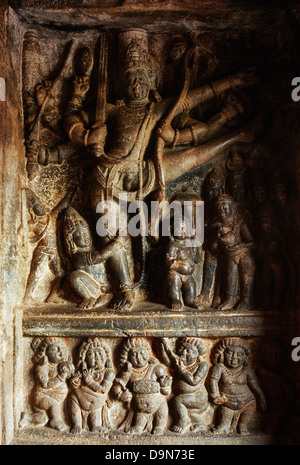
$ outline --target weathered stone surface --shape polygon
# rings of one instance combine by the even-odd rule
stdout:
[[[146,302],[142,302],[135,305],[130,312],[123,311],[119,312],[101,308],[87,311],[79,311],[72,306],[42,305],[37,308],[25,309],[23,315],[23,330],[24,336],[43,336],[47,335],[65,337],[97,336],[108,337],[149,336],[164,337],[175,337],[187,335],[198,337],[219,337],[227,335],[240,337],[245,336],[259,336],[271,334],[279,334],[289,330],[289,313],[258,310],[244,311],[235,310],[223,311],[217,311],[213,309],[208,309],[192,311],[187,308],[180,312],[175,312],[162,305]]]
[[[6,78],[6,102],[0,102],[1,220],[0,377],[1,381],[0,424],[2,444],[77,444],[114,445],[206,445],[299,443],[299,370],[291,358],[290,340],[298,335],[300,294],[298,285],[299,265],[299,105],[291,100],[291,79],[296,76],[299,57],[299,6],[282,2],[183,1],[103,0],[62,0],[54,1],[17,0],[0,3],[0,77]],[[125,191],[133,200],[170,199],[205,199],[205,243],[196,251],[186,250],[184,220],[180,234],[170,231],[170,237],[131,238],[122,239],[107,232],[101,243],[96,233],[95,204],[102,198],[109,198],[119,205],[119,193]],[[223,423],[217,417],[222,411]]]

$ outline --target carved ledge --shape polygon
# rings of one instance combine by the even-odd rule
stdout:
[[[148,302],[138,302],[131,311],[117,312],[104,307],[83,311],[72,305],[64,305],[46,304],[31,308],[24,308],[23,313],[23,336],[34,336],[89,337],[93,336],[106,337],[126,337],[130,336],[159,337],[167,337],[190,336],[198,337],[251,336],[261,336],[271,334],[281,334],[290,327],[290,314],[285,311],[264,311],[257,309],[242,311],[237,310],[217,311],[211,308],[200,310],[193,310],[186,308],[180,312],[176,312],[161,304]]]
[[[147,439],[147,445],[225,445],[270,445],[275,444],[274,439],[271,435],[262,433],[257,434],[252,434],[248,436],[241,436],[237,434],[232,434],[226,437],[209,435],[185,435],[179,436],[175,434],[168,433],[158,437],[145,433],[137,437],[124,433],[119,433],[103,435],[95,434],[88,432],[79,437],[66,433],[63,434],[52,430],[48,428],[30,428],[25,431],[22,431],[17,434],[11,444],[14,445],[28,445],[32,444],[39,445],[50,444],[61,445],[81,445],[85,444],[92,445],[103,445],[116,446],[124,444],[124,438],[126,438],[126,444],[131,445],[139,445],[144,444]]]

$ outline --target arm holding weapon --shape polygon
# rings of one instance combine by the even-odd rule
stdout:
[[[103,33],[100,38],[99,47],[98,72],[98,81],[96,101],[96,108],[94,117],[94,121],[91,127],[86,128],[81,116],[78,113],[78,105],[76,105],[76,98],[82,101],[82,94],[85,95],[89,87],[88,82],[82,78],[76,82],[75,94],[78,96],[75,98],[75,105],[72,106],[73,111],[70,111],[66,118],[65,127],[71,141],[80,146],[84,145],[86,147],[98,158],[104,153],[104,146],[107,133],[107,129],[105,124],[106,118],[106,109],[107,105],[106,101],[107,79],[107,42],[106,37]]]
[[[42,117],[49,102],[53,97],[55,88],[64,75],[70,64],[74,42],[72,41],[65,61],[58,75],[52,82],[46,81],[42,84],[39,85],[39,96],[38,100],[39,108],[37,113],[29,129],[26,146],[26,153],[27,163],[26,168],[29,178],[32,179],[37,175],[39,164],[47,164],[47,160],[50,156],[50,154],[45,148],[43,151],[40,143],[40,126]],[[58,159],[62,158],[61,151],[57,151],[57,157]],[[60,162],[64,160],[61,159]]]

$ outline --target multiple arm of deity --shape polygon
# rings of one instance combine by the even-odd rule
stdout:
[[[231,94],[228,97],[226,103],[219,112],[206,122],[192,120],[191,118],[186,118],[186,122],[182,123],[179,129],[175,129],[170,125],[165,125],[163,119],[159,127],[158,133],[164,140],[166,144],[172,147],[184,145],[197,145],[208,140],[213,136],[230,120],[240,113],[243,113],[244,109],[242,103]],[[222,94],[235,89],[242,89],[257,83],[257,78],[252,71],[242,71],[223,79],[218,80],[204,86],[189,91],[179,107],[176,114],[182,113],[186,115],[192,109],[197,106],[222,95]],[[168,102],[164,101],[156,105],[163,106]]]

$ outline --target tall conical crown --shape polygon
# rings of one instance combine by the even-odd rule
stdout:
[[[131,30],[125,31],[119,34],[118,38],[119,44],[119,56],[122,68],[125,71],[137,69],[143,69],[149,73],[150,67],[150,61],[148,49],[148,37],[147,32],[141,29],[135,29]]]

